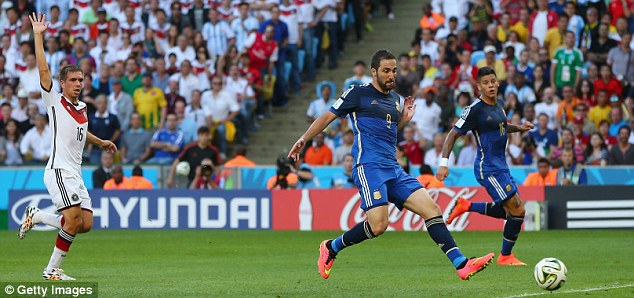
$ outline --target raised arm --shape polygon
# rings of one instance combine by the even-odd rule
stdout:
[[[31,22],[33,30],[34,36],[35,53],[39,72],[40,79],[40,83],[43,88],[48,88],[48,91],[50,91],[52,87],[52,81],[50,72],[46,58],[44,50],[43,36],[47,29],[49,24],[46,21],[46,15],[41,13],[37,15],[34,12],[29,18]]]
[[[339,117],[332,112],[328,111],[316,119],[307,130],[296,142],[291,150],[288,155],[289,158],[293,158],[294,160],[298,160],[304,146],[305,146],[306,142],[310,140],[325,129],[331,122]]]
[[[454,129],[452,129],[448,134],[444,143],[441,155],[442,158],[439,164],[436,175],[437,179],[442,181],[449,175],[448,164],[448,160],[449,156],[452,151],[455,141],[462,135]]]

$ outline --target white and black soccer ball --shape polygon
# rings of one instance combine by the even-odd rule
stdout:
[[[534,278],[538,286],[543,289],[551,291],[556,290],[562,287],[565,283],[567,279],[567,268],[563,262],[555,258],[544,258],[536,264],[534,271]]]
[[[190,164],[186,161],[181,161],[183,162],[179,162],[176,167],[176,173],[181,176],[188,176],[190,171]]]

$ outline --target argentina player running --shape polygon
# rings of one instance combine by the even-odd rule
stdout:
[[[496,218],[507,219],[504,228],[501,253],[497,261],[497,265],[506,265],[525,266],[526,264],[517,259],[511,252],[520,232],[524,217],[525,211],[523,204],[520,199],[517,187],[510,173],[506,160],[505,152],[507,143],[507,133],[524,132],[534,128],[533,123],[527,122],[520,126],[507,123],[507,119],[502,102],[496,100],[499,84],[494,70],[489,67],[482,67],[477,74],[477,83],[481,96],[463,111],[462,115],[448,135],[443,146],[441,162],[436,175],[439,180],[444,180],[448,175],[448,158],[456,139],[471,130],[476,138],[478,148],[474,168],[474,172],[477,180],[487,191],[494,203],[472,202],[459,198],[455,201],[448,219],[448,223],[452,222],[455,218],[468,211],[473,211]]]
[[[49,25],[46,21],[46,16],[42,14],[38,16],[34,14],[29,17],[33,28],[36,58],[39,71],[42,99],[46,106],[49,119],[49,125],[52,132],[52,151],[45,170],[44,182],[54,204],[61,216],[44,212],[33,206],[27,207],[26,212],[26,218],[19,228],[18,236],[23,239],[26,233],[37,223],[42,223],[59,229],[54,249],[48,265],[42,275],[45,280],[75,280],[66,274],[59,268],[77,234],[87,232],[92,228],[93,218],[91,200],[82,179],[81,172],[82,155],[84,146],[87,141],[109,152],[114,152],[118,149],[112,142],[98,138],[87,131],[88,123],[86,112],[86,104],[77,99],[82,89],[84,75],[81,69],[73,65],[63,67],[60,71],[60,83],[62,90],[62,94],[54,90],[50,72],[45,56],[43,45],[43,35]]]
[[[402,104],[399,96],[391,90],[394,86],[397,69],[395,56],[387,50],[377,50],[371,60],[372,83],[353,87],[344,92],[328,111],[315,120],[310,127],[293,146],[288,156],[297,160],[307,142],[327,127],[335,119],[349,115],[352,121],[355,138],[352,152],[355,162],[352,175],[361,197],[361,207],[367,215],[367,221],[362,222],[335,239],[322,241],[319,250],[318,269],[324,280],[329,277],[336,256],[345,248],[383,234],[388,226],[388,202],[393,202],[399,210],[405,208],[417,214],[423,218],[430,236],[452,262],[461,278],[466,280],[487,266],[492,261],[494,254],[490,253],[482,257],[467,259],[460,251],[446,227],[441,214],[441,210],[418,181],[403,171],[396,160],[395,151],[397,131],[410,121],[414,113],[413,100],[409,96]]]

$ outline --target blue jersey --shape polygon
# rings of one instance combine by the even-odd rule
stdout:
[[[401,109],[400,96],[391,90],[388,94],[381,93],[371,83],[352,87],[343,93],[329,110],[340,118],[349,115],[352,123],[352,128],[355,138],[351,152],[355,161],[355,166],[370,163],[390,165],[396,164],[395,145],[396,147],[398,125],[401,115]]]
[[[463,135],[469,131],[473,132],[477,143],[478,149],[474,166],[474,172],[479,179],[483,179],[489,173],[504,171],[508,171],[505,153],[507,141],[507,118],[501,101],[497,101],[495,105],[490,105],[477,98],[471,105],[465,108],[460,118],[456,123],[453,129]]]
[[[153,136],[152,141],[163,142],[179,146],[182,150],[184,143],[184,136],[182,132],[178,129],[172,133],[166,129],[157,130]],[[163,158],[164,157],[177,158],[180,152],[169,152],[161,150],[156,150],[154,156],[155,157]]]

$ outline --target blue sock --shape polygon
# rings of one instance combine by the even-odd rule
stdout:
[[[464,267],[464,263],[466,263],[467,259],[461,252],[457,246],[453,238],[446,227],[442,216],[436,216],[425,221],[426,226],[428,232],[430,236],[438,245],[450,260],[457,269]]]
[[[356,225],[351,229],[335,239],[330,242],[330,245],[334,253],[337,253],[347,247],[361,242],[367,239],[370,239],[376,237],[373,233],[369,224],[366,220]]]
[[[524,216],[517,216],[509,215],[505,224],[503,234],[503,239],[501,253],[503,255],[507,255],[511,254],[512,249],[515,243],[518,238],[524,218]]]
[[[492,203],[476,202],[472,202],[469,211],[477,212],[478,213],[492,217],[502,219],[506,218],[506,214],[504,208],[499,204]]]

